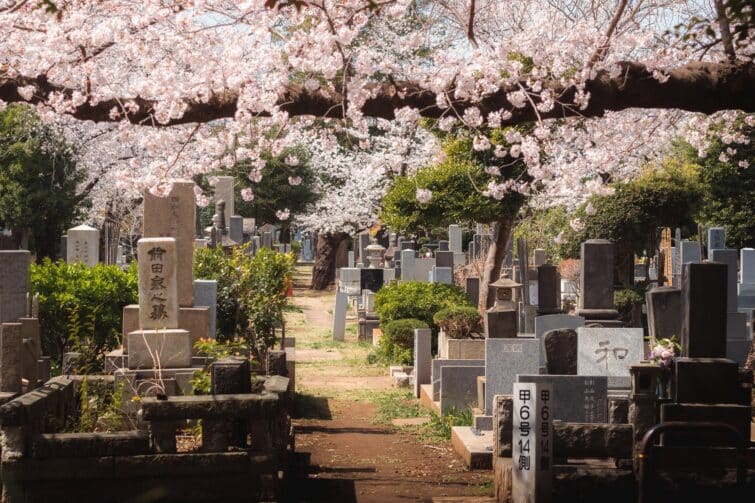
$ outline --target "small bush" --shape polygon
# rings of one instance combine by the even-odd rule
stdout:
[[[385,326],[389,322],[402,319],[415,319],[423,321],[437,331],[439,327],[433,323],[433,315],[444,308],[455,306],[471,306],[465,292],[454,285],[408,281],[390,283],[378,291],[375,298],[375,309],[379,316],[381,326]]]
[[[614,308],[619,311],[620,317],[622,320],[627,321],[631,319],[632,311],[636,305],[641,305],[645,301],[643,294],[636,290],[632,289],[623,289],[614,291]]]
[[[410,365],[413,361],[413,349],[414,329],[429,328],[428,324],[423,321],[416,319],[402,319],[386,323],[383,327],[383,335],[381,338],[377,353],[378,359],[387,364],[393,364]]]
[[[445,333],[447,337],[456,339],[467,338],[471,337],[471,333],[480,333],[482,319],[477,308],[466,306],[453,306],[439,311],[433,317],[434,323],[440,327]]]

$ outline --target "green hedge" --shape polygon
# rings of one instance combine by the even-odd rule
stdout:
[[[43,354],[51,356],[54,361],[61,362],[63,353],[70,351],[81,351],[83,371],[100,371],[104,362],[103,353],[119,347],[122,322],[122,310],[125,305],[138,303],[138,278],[135,264],[125,271],[116,266],[107,266],[100,264],[94,267],[88,267],[80,263],[69,264],[63,261],[53,262],[47,259],[40,264],[31,264],[31,291],[39,294],[39,313]]]
[[[413,351],[414,329],[429,328],[428,324],[423,321],[416,319],[401,319],[386,323],[382,328],[383,332],[377,352],[378,358],[385,364],[389,364],[411,365],[413,361]]]
[[[469,338],[472,333],[479,333],[482,327],[482,319],[477,307],[465,306],[453,306],[439,311],[434,315],[434,323],[444,330],[445,334],[450,338],[458,339],[463,338]]]
[[[434,323],[433,316],[439,311],[448,307],[463,306],[472,307],[465,292],[454,285],[409,281],[407,282],[393,282],[385,286],[377,292],[375,299],[375,309],[379,317],[381,326],[385,326],[389,322],[402,319],[415,319],[423,321],[437,332],[439,326]]]

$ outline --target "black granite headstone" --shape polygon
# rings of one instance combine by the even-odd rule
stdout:
[[[542,341],[546,364],[548,374],[563,375],[577,375],[577,357],[578,337],[576,331],[572,329],[556,329],[544,333]]]
[[[682,317],[681,342],[683,356],[694,358],[726,358],[727,312],[727,291],[728,269],[726,264],[709,262],[707,263],[690,263],[684,264],[682,272]]]
[[[436,267],[454,267],[454,253],[450,251],[437,251],[435,254],[435,262]]]
[[[383,285],[384,281],[382,268],[364,268],[360,270],[360,281],[362,290],[369,290],[376,293]]]

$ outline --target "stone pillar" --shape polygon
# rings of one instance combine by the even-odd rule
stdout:
[[[560,276],[556,266],[547,264],[538,266],[537,282],[538,306],[537,311],[538,315],[552,314],[561,312],[560,293]]]
[[[449,243],[449,250],[455,253],[462,253],[462,231],[459,225],[451,225],[448,227]]]
[[[230,228],[230,217],[235,214],[235,206],[234,177],[230,176],[218,176],[215,185],[215,202],[222,200],[226,202],[225,224],[226,228]]]
[[[208,307],[210,311],[210,328],[209,333],[211,338],[216,338],[217,324],[217,280],[203,280],[199,279],[194,281],[194,302],[196,307]]]
[[[466,277],[466,287],[465,289],[469,300],[472,305],[477,306],[479,305],[480,281],[480,277]]]
[[[682,355],[687,357],[714,358],[726,358],[727,292],[727,280],[728,270],[726,264],[712,263],[694,263],[684,264],[682,276],[682,326],[681,335]]]
[[[681,290],[670,286],[663,286],[654,288],[646,293],[646,297],[647,313],[649,336],[656,339],[668,338],[675,335],[679,341],[681,337],[682,311]]]
[[[21,369],[22,363],[21,359],[22,349],[22,327],[21,323],[4,323],[0,325],[0,392],[6,392],[17,393],[21,392]]]
[[[348,298],[348,294],[339,290],[336,293],[334,310],[333,311],[333,315],[332,336],[334,341],[345,341],[345,327]]]
[[[711,260],[713,250],[724,249],[726,248],[725,241],[725,229],[722,227],[712,227],[708,229],[708,242],[707,251],[708,253],[707,257]]]
[[[414,268],[415,260],[415,251],[412,249],[405,249],[401,251],[401,281],[413,281],[415,278],[415,272]]]
[[[421,385],[431,383],[431,361],[432,357],[431,350],[432,334],[431,329],[415,329],[414,334],[414,394],[415,398],[420,398],[420,393]]]
[[[229,227],[228,225],[230,239],[234,241],[239,244],[242,244],[244,241],[243,226],[243,217],[236,215],[230,215],[229,218]]]
[[[512,464],[512,482],[513,502],[549,503],[552,497],[553,463],[553,419],[552,404],[554,399],[552,383],[514,383],[512,458],[517,461]]]
[[[69,229],[67,235],[66,262],[71,263],[81,262],[88,266],[93,267],[99,263],[99,252],[100,238],[99,240],[100,231],[87,225],[81,225],[76,227]]]
[[[30,252],[23,250],[1,250],[0,255],[0,323],[15,322],[20,318],[27,316],[27,297],[29,290],[29,274]]]
[[[582,243],[581,248],[580,294],[578,307],[576,314],[587,319],[614,319],[618,317],[618,312],[614,309],[613,296],[614,251],[612,241],[599,239],[593,239]]]
[[[173,237],[176,241],[178,305],[185,307],[193,307],[193,265],[196,211],[196,207],[193,182],[185,180],[175,180],[172,185],[172,191],[165,197],[160,197],[152,194],[147,190],[144,194],[143,238]]]
[[[639,445],[647,430],[658,423],[657,400],[658,379],[663,369],[657,364],[640,364],[629,366],[631,389],[629,399],[629,407],[628,418],[633,430],[633,455],[635,471],[637,471],[639,458],[637,456],[639,452]]]

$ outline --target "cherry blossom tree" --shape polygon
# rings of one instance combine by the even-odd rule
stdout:
[[[44,118],[66,115],[78,120],[116,123],[122,145],[130,142],[147,154],[116,168],[118,182],[160,191],[169,178],[211,171],[241,156],[254,160],[264,151],[286,148],[289,136],[276,133],[294,121],[318,125],[337,119],[368,136],[375,125],[369,118],[408,123],[425,117],[447,126],[455,121],[478,136],[477,148],[492,147],[484,132],[526,122],[538,124],[505,152],[512,161],[522,156],[532,182],[518,185],[492,175],[486,193],[499,198],[512,190],[564,196],[600,191],[605,181],[631,175],[640,163],[664,148],[669,134],[682,133],[703,152],[710,139],[755,110],[755,79],[752,5],[742,0],[685,1],[681,0],[441,0],[332,0],[250,1],[208,0],[116,1],[58,0],[52,13],[27,0],[0,0],[0,103],[23,102],[35,105]],[[262,138],[256,149],[241,152],[244,136]],[[496,268],[488,268],[483,289]],[[741,162],[733,145],[732,162]]]

